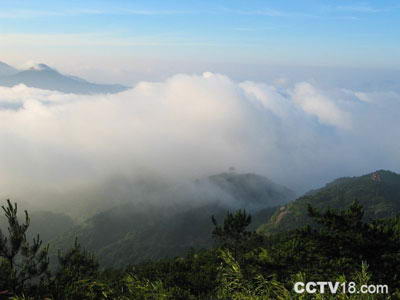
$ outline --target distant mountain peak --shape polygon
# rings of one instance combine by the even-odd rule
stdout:
[[[38,64],[34,64],[28,68],[30,69],[28,70],[41,71],[55,71],[54,69],[43,63],[39,63]]]
[[[0,76],[5,76],[13,74],[17,72],[19,72],[11,66],[5,63],[0,61]]]
[[[80,78],[63,74],[46,64],[29,62],[25,66],[24,70],[17,70],[5,64],[0,63],[0,86],[12,87],[21,84],[31,87],[48,90],[54,90],[65,93],[84,94],[107,94],[118,93],[127,90],[129,87],[116,84],[100,84],[92,83]]]
[[[11,66],[1,61],[0,62],[0,66],[5,67],[10,67],[11,69]]]

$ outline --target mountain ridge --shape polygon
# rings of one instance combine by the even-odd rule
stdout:
[[[244,174],[222,173],[194,183],[200,185],[199,191],[202,195],[194,195],[194,200],[186,199],[186,202],[175,203],[170,207],[163,205],[161,209],[155,204],[141,202],[124,204],[96,214],[52,241],[56,248],[62,249],[72,245],[76,237],[88,249],[96,253],[103,265],[111,267],[140,262],[149,259],[155,259],[183,255],[191,248],[210,248],[213,244],[211,232],[213,228],[211,218],[212,214],[221,222],[227,212],[239,209],[248,209],[252,210],[254,229],[266,221],[272,215],[277,205],[285,203],[290,200],[293,195],[292,191],[276,184],[262,176],[251,174]],[[212,184],[224,182],[223,192],[208,195],[201,192],[205,190],[202,186],[208,179]],[[264,201],[264,206],[259,205],[262,197]],[[166,199],[173,198],[169,195],[164,195]],[[224,201],[218,197],[227,197]],[[165,203],[161,198],[160,203]],[[178,193],[183,191],[178,189]]]
[[[364,217],[367,221],[376,219],[393,217],[400,212],[400,174],[386,170],[380,170],[360,176],[348,177],[343,177],[336,179],[319,189],[313,190],[291,202],[281,207],[276,211],[268,222],[259,227],[258,231],[265,234],[269,234],[291,230],[304,226],[313,224],[307,214],[307,206],[311,205],[316,208],[322,210],[330,209],[340,210],[348,208],[354,201],[358,201],[364,208],[365,213]]]
[[[18,70],[9,65],[5,63],[0,61],[0,77],[4,76],[8,76],[18,72]]]
[[[130,88],[129,87],[117,84],[99,84],[90,82],[75,76],[65,75],[45,64],[37,64],[25,70],[17,70],[3,63],[5,65],[12,69],[8,72],[2,72],[2,69],[6,70],[8,68],[0,66],[0,86],[11,87],[21,84],[23,84],[29,87],[48,90],[53,90],[65,93],[84,94],[110,94],[122,92]]]

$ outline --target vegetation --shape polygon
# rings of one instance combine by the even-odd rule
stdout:
[[[282,205],[294,199],[293,192],[286,188],[275,184],[264,177],[253,174],[238,174],[231,172],[204,178],[190,184],[190,192],[175,189],[169,190],[161,190],[165,193],[156,193],[159,198],[158,203],[134,201],[99,212],[72,228],[65,227],[66,231],[51,240],[50,256],[56,260],[57,254],[57,249],[66,249],[73,246],[76,236],[84,247],[95,253],[101,265],[106,267],[121,268],[129,264],[136,264],[144,261],[185,255],[190,247],[203,248],[211,248],[215,242],[212,238],[213,225],[210,221],[210,216],[214,215],[217,221],[222,222],[227,211],[233,211],[237,209],[245,209],[252,214],[252,222],[250,228],[255,229],[266,222],[275,211],[277,205]],[[184,195],[189,198],[180,199]]]
[[[29,225],[29,217],[27,213],[23,225],[16,219],[17,207],[8,202],[8,206],[3,208],[9,222],[9,237],[2,235],[1,250],[2,263],[0,271],[2,275],[1,286],[4,294],[8,293],[14,299],[114,299],[315,299],[338,299],[335,295],[325,294],[312,295],[296,294],[291,290],[295,281],[336,281],[345,282],[347,278],[359,285],[370,283],[384,283],[390,286],[390,295],[375,295],[371,298],[366,295],[337,295],[341,299],[380,299],[396,298],[400,290],[400,279],[397,272],[400,268],[400,217],[366,223],[362,221],[364,212],[360,204],[356,202],[347,210],[338,212],[331,210],[322,213],[309,205],[309,216],[321,226],[317,228],[306,227],[290,232],[269,237],[262,236],[255,232],[246,230],[251,220],[250,215],[240,210],[235,213],[228,213],[223,224],[219,225],[215,220],[214,237],[219,240],[219,247],[210,250],[192,251],[185,257],[148,262],[118,270],[100,269],[96,258],[81,247],[77,241],[73,248],[58,255],[58,267],[51,275],[48,269],[47,248],[42,246],[39,238],[35,239],[32,247],[27,243],[25,233]]]
[[[354,200],[358,200],[364,208],[364,220],[368,221],[376,219],[393,217],[400,212],[400,175],[390,171],[385,171],[381,170],[364,176],[339,178],[320,189],[312,191],[290,203],[281,207],[270,220],[270,221],[260,227],[258,231],[268,234],[291,230],[308,225],[315,225],[314,221],[308,214],[308,205],[310,204],[319,209],[327,209],[325,208],[340,209],[347,208],[352,204]]]
[[[7,206],[1,206],[8,221],[8,236],[4,235],[0,230],[0,286],[14,293],[20,293],[37,286],[33,282],[34,278],[40,284],[45,279],[45,275],[48,275],[47,271],[49,263],[47,256],[48,250],[48,246],[43,247],[39,235],[33,239],[32,245],[27,241],[26,232],[30,224],[30,220],[27,212],[25,210],[25,219],[23,223],[20,223],[17,217],[17,204],[12,205],[7,199]]]
[[[103,268],[93,253],[87,251],[76,239],[72,248],[60,253],[49,269],[48,246],[43,246],[38,236],[31,246],[27,241],[26,232],[30,224],[28,212],[25,216],[25,221],[21,224],[17,217],[17,206],[8,201],[3,209],[8,222],[8,235],[1,233],[0,252],[0,299],[87,299],[250,299],[296,299],[300,300],[317,299],[327,300],[340,299],[400,299],[400,215],[371,219],[367,217],[370,207],[364,208],[361,201],[354,200],[344,209],[330,208],[326,210],[311,204],[306,205],[306,212],[309,223],[291,230],[264,233],[251,227],[252,216],[244,210],[226,213],[222,222],[213,217],[208,221],[214,226],[211,235],[215,242],[213,247],[200,250],[193,249],[183,256],[147,261],[118,268]],[[347,283],[353,282],[354,289],[360,289],[362,285],[380,284],[388,286],[388,293],[374,294],[345,293],[334,294],[317,292],[313,294],[297,293],[293,289],[295,282],[315,282],[319,281]],[[372,197],[385,193],[386,185]],[[322,190],[306,197],[312,197],[326,191]],[[365,190],[371,182],[366,181]]]

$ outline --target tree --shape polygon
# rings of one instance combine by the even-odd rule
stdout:
[[[358,201],[354,201],[347,210],[337,212],[329,208],[325,213],[321,213],[316,209],[310,205],[308,205],[308,215],[312,218],[319,224],[324,226],[335,232],[345,232],[349,230],[358,229],[362,227],[367,227],[368,225],[362,221],[364,214],[364,210]]]
[[[356,268],[363,263],[367,263],[374,272],[374,279],[380,282],[385,282],[394,285],[398,278],[396,273],[387,272],[388,269],[400,269],[400,245],[396,228],[395,219],[390,220],[377,220],[367,223],[363,221],[364,211],[363,207],[355,200],[346,210],[340,211],[335,211],[331,209],[321,212],[311,206],[308,207],[309,216],[312,217],[319,226],[315,229],[307,228],[298,231],[303,242],[307,241],[312,243],[314,246],[312,255],[319,255],[320,269],[324,269],[326,274],[326,268],[320,267],[323,263],[336,273],[340,272],[349,274],[355,272]]]
[[[74,246],[63,254],[59,251],[58,258],[59,266],[54,279],[53,285],[56,289],[53,291],[54,297],[58,299],[68,294],[73,298],[78,294],[82,292],[82,288],[78,288],[81,284],[86,282],[93,283],[91,280],[97,278],[99,274],[99,263],[92,253],[89,252],[82,248],[77,239],[75,239]]]
[[[6,235],[0,230],[0,285],[2,289],[9,290],[15,294],[24,290],[27,285],[34,285],[33,280],[48,275],[48,267],[49,263],[48,254],[48,246],[42,247],[42,241],[38,235],[33,240],[32,246],[27,240],[26,233],[30,224],[30,219],[27,211],[25,211],[25,219],[23,223],[20,223],[17,216],[17,204],[12,205],[9,199],[6,205],[2,207],[8,222],[8,235]]]
[[[251,215],[247,214],[245,210],[239,210],[234,213],[228,212],[221,227],[218,223],[214,216],[212,216],[212,221],[215,227],[212,233],[214,238],[220,243],[222,247],[227,248],[232,254],[235,260],[238,260],[241,255],[247,243],[254,233],[246,230],[246,228],[250,225],[251,221]]]
[[[63,254],[59,253],[58,256],[59,267],[56,276],[58,282],[67,283],[77,281],[82,279],[95,278],[98,274],[99,268],[99,264],[97,260],[93,254],[82,248],[77,239],[75,239],[74,246],[65,253]]]

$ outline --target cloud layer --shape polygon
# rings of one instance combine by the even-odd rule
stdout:
[[[321,89],[309,82],[301,82],[283,87],[254,82],[236,82],[223,75],[206,73],[202,75],[178,74],[162,82],[141,82],[132,89],[116,95],[83,96],[33,89],[22,85],[11,88],[0,87],[0,190],[2,196],[35,199],[74,191],[79,198],[77,191],[119,178],[133,183],[151,175],[178,181],[196,178],[228,170],[232,165],[240,172],[257,172],[301,192],[338,176],[355,175],[382,168],[400,171],[400,138],[399,127],[400,96],[394,92],[367,92],[338,89]]]

